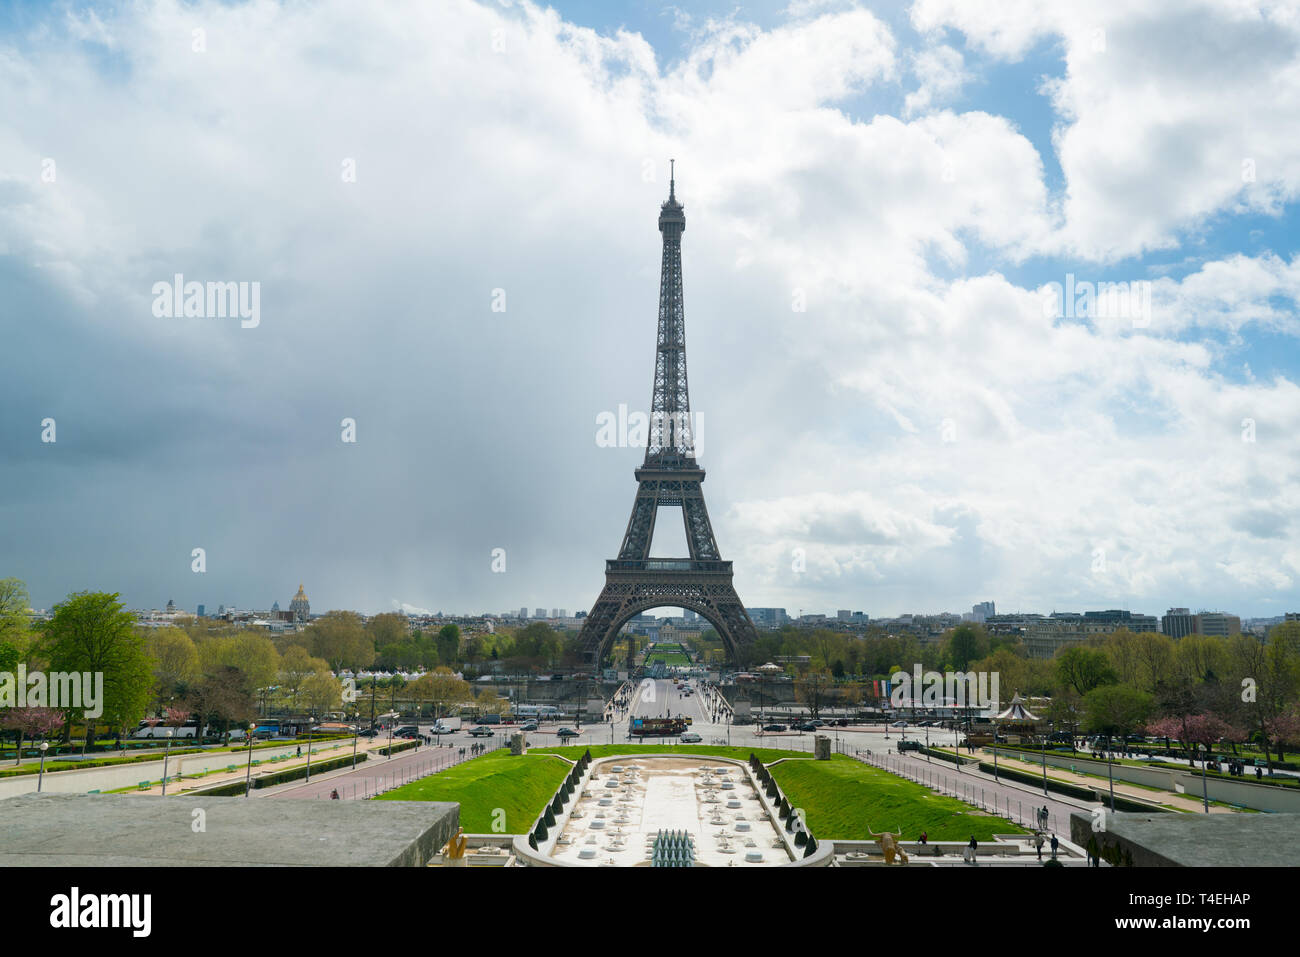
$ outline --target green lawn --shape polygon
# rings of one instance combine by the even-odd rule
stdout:
[[[468,833],[501,833],[519,834],[527,832],[573,766],[551,755],[534,752],[522,756],[512,755],[507,748],[498,750],[380,795],[377,800],[447,801],[460,803],[460,825]]]
[[[652,652],[646,659],[644,664],[648,667],[653,665],[658,662],[662,662],[667,667],[688,667],[692,664],[690,660],[686,655],[679,652]]]
[[[961,801],[938,794],[925,787],[837,754],[829,761],[787,761],[772,768],[773,776],[794,807],[804,808],[808,828],[815,837],[834,840],[869,839],[868,827],[877,832],[902,830],[904,840],[916,840],[924,829],[930,841],[967,841],[972,836],[986,842],[995,834],[1026,833],[1024,829],[1005,819],[977,811]]]

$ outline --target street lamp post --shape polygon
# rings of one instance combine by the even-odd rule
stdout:
[[[354,747],[352,759],[352,769],[355,770],[357,759],[357,754],[359,735],[359,729],[354,726]]]
[[[1045,759],[1048,739],[1050,741],[1050,733],[1049,736],[1045,737],[1041,745],[1041,755],[1043,779],[1043,786],[1045,798],[1048,796],[1048,783]],[[994,749],[996,755],[996,741]],[[1049,722],[1049,733],[1051,726]]]
[[[46,753],[49,747],[48,742],[42,741],[39,748],[40,752],[40,768],[38,776],[38,782],[37,793],[41,792],[43,781],[43,771]]]
[[[256,729],[256,725],[251,725],[248,732],[249,736],[248,745],[249,750],[247,763],[246,776],[246,798],[251,796],[251,769],[253,749],[253,733]]]
[[[1209,755],[1209,745],[1203,743],[1206,753],[1203,759],[1203,764],[1202,768],[1203,772],[1203,805],[1205,813],[1209,814],[1208,799],[1208,791],[1207,770]]]
[[[308,743],[306,773],[306,781],[310,782],[310,768],[312,748],[312,733],[315,721],[310,716],[307,720],[308,732]],[[391,738],[390,740],[390,756],[391,754]]]
[[[1113,776],[1112,763],[1112,754],[1111,745],[1108,737],[1106,746],[1107,758],[1108,778],[1111,812],[1115,811]]]
[[[168,764],[168,760],[171,742],[173,735],[173,728],[168,728],[166,733],[167,743],[165,748],[164,767],[164,773],[162,779],[162,795],[165,796],[166,792]]]

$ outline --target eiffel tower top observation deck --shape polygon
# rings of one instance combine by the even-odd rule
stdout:
[[[681,249],[681,236],[685,229],[684,208],[675,196],[675,163],[670,178],[670,195],[661,207],[658,224],[663,240],[655,372],[645,466],[653,468],[695,468],[694,440],[691,421],[686,358]]]

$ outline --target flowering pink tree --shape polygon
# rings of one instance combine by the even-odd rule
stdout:
[[[1293,707],[1292,709],[1279,715],[1272,723],[1271,728],[1274,738],[1278,745],[1279,755],[1279,761],[1283,759],[1282,749],[1285,745],[1293,751],[1300,750],[1300,707]]]
[[[1147,733],[1152,736],[1174,739],[1187,746],[1190,760],[1195,760],[1195,746],[1202,745],[1211,748],[1222,741],[1242,741],[1246,736],[1243,730],[1210,713],[1161,718],[1147,725]]]
[[[6,708],[0,720],[0,726],[8,730],[17,732],[17,764],[21,759],[22,746],[24,738],[45,738],[64,724],[66,720],[66,712],[44,707]]]

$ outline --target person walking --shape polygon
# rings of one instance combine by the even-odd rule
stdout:
[[[1056,860],[1059,846],[1059,841],[1057,836],[1054,832],[1051,837],[1050,847],[1051,849],[1051,856],[1052,860]]]
[[[1044,838],[1041,831],[1035,831],[1035,843],[1037,854],[1037,858],[1040,862],[1042,859],[1042,851],[1044,844]]]
[[[966,850],[965,858],[967,862],[973,865],[976,863],[976,858],[978,845],[975,837],[972,835]]]
[[[920,836],[919,842],[923,845],[927,844],[928,840],[928,833],[923,830]]]

